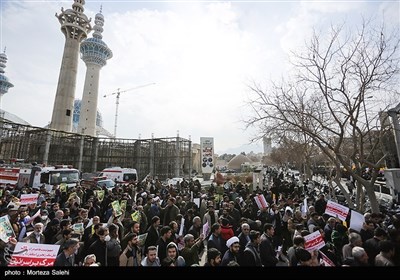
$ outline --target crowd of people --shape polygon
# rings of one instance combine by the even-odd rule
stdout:
[[[137,184],[117,185],[111,189],[94,185],[79,185],[64,189],[56,186],[49,192],[43,187],[39,189],[4,186],[0,202],[0,216],[7,215],[15,235],[6,242],[0,240],[0,264],[7,267],[9,260],[5,256],[8,251],[12,251],[17,242],[61,245],[54,266],[263,266],[400,266],[400,215],[389,216],[379,213],[366,213],[362,229],[357,232],[336,217],[329,216],[324,212],[330,192],[322,192],[316,197],[298,182],[285,177],[283,172],[270,169],[265,181],[265,188],[259,189],[237,181],[218,185],[214,183],[208,188],[204,188],[199,181],[185,180],[175,185],[167,185],[150,177]],[[316,231],[320,232],[325,244],[321,249],[312,251],[307,250],[305,237]],[[38,193],[37,203],[23,206],[18,203],[20,196],[28,193]],[[253,198],[262,193],[267,203],[266,207],[259,207]],[[121,214],[113,206],[114,201],[126,201]],[[100,190],[104,190],[104,196],[98,196]],[[307,205],[303,205],[306,198]]]

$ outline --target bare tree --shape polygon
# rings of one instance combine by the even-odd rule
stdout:
[[[337,171],[334,180],[345,196],[349,205],[354,207],[349,194],[340,183],[341,174],[340,170],[343,166],[359,184],[364,187],[369,198],[373,212],[380,212],[373,188],[379,169],[383,165],[385,156],[375,157],[381,149],[381,138],[387,131],[380,126],[378,113],[372,113],[373,106],[384,97],[398,96],[399,68],[399,45],[398,30],[388,35],[384,26],[376,29],[371,21],[364,21],[356,33],[346,32],[345,25],[338,27],[332,27],[327,37],[314,33],[309,43],[307,43],[304,50],[292,53],[293,74],[279,82],[272,82],[265,90],[258,84],[250,85],[251,93],[249,103],[253,113],[246,121],[247,126],[258,127],[260,138],[266,134],[283,135],[298,140],[303,137],[302,143],[315,145],[330,159]],[[371,171],[371,179],[367,180],[362,174],[366,167]],[[384,112],[387,108],[383,102],[379,105]],[[358,203],[357,208],[361,210],[362,204]]]

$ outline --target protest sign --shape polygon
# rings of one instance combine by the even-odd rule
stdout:
[[[95,194],[97,197],[99,201],[103,201],[105,195],[105,191],[103,190],[95,190],[95,192],[94,190]]]
[[[145,233],[138,236],[138,245],[139,247],[143,247],[145,243],[148,233]]]
[[[199,209],[200,207],[200,198],[194,198],[193,201],[197,206]]]
[[[355,230],[359,232],[363,228],[363,224],[365,220],[364,216],[361,214],[353,210],[351,210],[350,224],[350,228]]]
[[[325,246],[325,244],[324,240],[319,231],[316,231],[308,235],[304,236],[305,242],[305,247],[304,247],[306,250],[311,252],[315,250],[319,250],[321,248]]]
[[[117,200],[112,202],[112,207],[115,212],[115,216],[119,216],[122,215],[122,212],[119,201]]]
[[[208,223],[205,223],[203,226],[203,232],[201,233],[203,233],[205,238],[208,236],[209,230],[210,229]]]
[[[75,233],[80,233],[81,235],[84,231],[84,224],[82,223],[76,223],[72,225],[72,229],[73,229]]]
[[[126,211],[127,201],[128,200],[122,200],[120,204],[121,209],[124,211]]]
[[[3,242],[7,243],[10,237],[16,236],[15,235],[12,226],[7,215],[5,216],[0,217],[0,238]]]
[[[63,192],[67,192],[67,184],[65,183],[61,183],[60,186],[60,191]]]
[[[131,216],[132,220],[137,222],[140,223],[141,219],[141,215],[139,211],[136,211],[132,213]]]
[[[330,200],[327,203],[325,211],[325,213],[334,217],[336,217],[343,221],[345,221],[349,211],[349,208],[345,206],[339,204]]]
[[[185,220],[182,216],[181,221],[181,223],[179,232],[178,236],[183,236],[184,224]]]
[[[59,250],[60,245],[52,245],[44,244],[28,243],[18,242],[15,248],[9,265],[14,267],[19,266],[27,266],[31,267],[42,266],[53,266]]]
[[[260,210],[268,207],[268,203],[267,203],[265,198],[264,195],[261,194],[254,197],[256,203]]]
[[[320,253],[322,257],[320,262],[322,266],[329,267],[333,267],[335,266],[334,262],[330,259],[321,251],[318,252]]]
[[[37,203],[37,198],[38,200],[39,193],[33,193],[29,194],[22,194],[20,200],[20,204],[23,205],[33,204]]]

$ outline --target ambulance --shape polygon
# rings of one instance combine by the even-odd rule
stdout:
[[[138,179],[137,173],[136,169],[127,168],[115,167],[111,167],[103,170],[99,175],[100,177],[103,176],[107,177],[107,179],[110,179],[117,183],[121,183],[125,184],[130,183],[136,183]]]
[[[58,185],[62,183],[66,184],[69,187],[76,186],[79,181],[80,174],[79,170],[76,169],[71,166],[63,165],[48,166],[44,167],[34,165],[28,168],[26,167],[4,166],[0,167],[0,186],[10,184],[11,186],[20,188],[26,186],[35,188],[39,188],[42,186],[46,187],[46,189],[51,189],[53,185]]]

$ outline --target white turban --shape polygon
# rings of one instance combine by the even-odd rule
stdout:
[[[285,209],[285,213],[287,211],[291,211],[289,212],[293,213],[293,209],[291,207],[287,206]]]
[[[231,237],[231,238],[227,240],[226,244],[228,248],[233,244],[235,243],[239,243],[239,238],[235,236]]]

